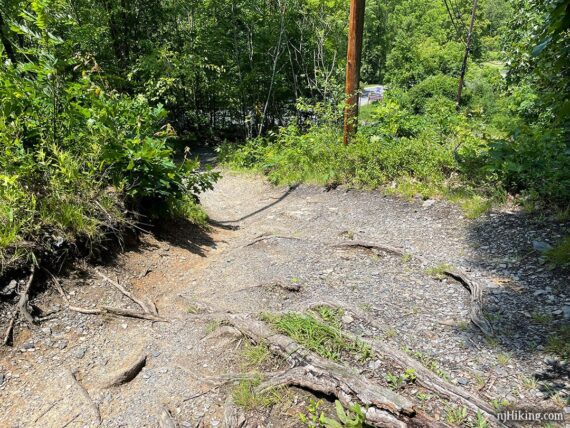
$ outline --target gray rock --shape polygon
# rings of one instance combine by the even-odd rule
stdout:
[[[430,207],[435,204],[436,201],[431,199],[427,199],[429,200],[424,201],[422,205],[422,207],[426,208]]]
[[[3,384],[5,380],[5,376],[4,374],[0,374],[0,386],[3,385]]]
[[[87,351],[87,348],[85,347],[79,347],[74,351],[73,356],[77,359],[82,359],[85,355]]]
[[[462,377],[459,377],[457,380],[458,384],[463,385],[467,385],[471,382],[467,379]]]
[[[24,343],[24,345],[22,347],[23,349],[28,350],[35,349],[35,344],[31,341]]]
[[[565,320],[566,319],[570,319],[570,306],[564,306],[562,310],[564,315]]]
[[[545,242],[541,241],[533,241],[532,244],[534,249],[542,253],[552,249],[552,246],[549,244]]]
[[[51,329],[50,327],[45,327],[41,329],[42,333],[44,333],[46,335],[51,335],[52,330]]]
[[[58,343],[57,347],[61,350],[65,349],[67,347],[68,343],[66,340],[63,340]]]

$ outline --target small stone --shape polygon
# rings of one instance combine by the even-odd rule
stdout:
[[[374,360],[376,361],[372,361],[368,364],[370,369],[375,370],[380,368],[381,367],[381,363],[380,360]]]
[[[538,290],[533,293],[535,297],[536,296],[538,296],[548,293],[544,290]]]
[[[431,199],[427,199],[429,200],[424,201],[422,205],[423,208],[427,208],[430,207],[435,204],[436,201]]]
[[[121,327],[124,329],[127,329],[128,325],[127,323],[123,323],[122,325],[121,323]]]
[[[65,340],[63,340],[59,342],[57,346],[60,350],[65,350],[63,349],[67,348],[68,342]]]
[[[73,354],[73,356],[77,359],[82,359],[85,355],[87,351],[88,350],[84,347],[79,347],[81,348],[77,348]]]
[[[46,335],[51,335],[52,330],[51,329],[50,327],[45,327],[41,329],[42,333],[44,333]]]
[[[25,343],[22,348],[26,350],[36,349],[34,343],[30,341]]]
[[[348,315],[343,315],[341,319],[343,323],[348,324],[352,323],[354,320],[352,316]]]
[[[5,380],[5,376],[4,374],[0,374],[0,386],[2,386]]]
[[[537,251],[542,253],[552,249],[552,246],[549,244],[545,242],[541,241],[533,241],[532,244],[534,249]]]
[[[467,379],[462,377],[459,377],[457,380],[458,384],[463,385],[467,385],[471,382]]]

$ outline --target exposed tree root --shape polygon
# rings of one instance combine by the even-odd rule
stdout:
[[[350,249],[359,248],[369,250],[376,250],[391,254],[397,256],[403,256],[405,253],[401,250],[395,247],[387,245],[376,244],[362,241],[351,241],[333,245],[336,248],[345,248]]]
[[[493,336],[493,328],[486,318],[484,317],[482,309],[483,305],[482,288],[480,284],[472,280],[463,272],[457,269],[451,269],[443,271],[443,273],[459,282],[470,291],[471,297],[470,319],[486,336]]]
[[[98,406],[93,400],[90,396],[88,392],[85,388],[77,379],[75,375],[72,371],[68,371],[68,373],[73,382],[78,388],[80,392],[83,397],[89,404],[92,409],[95,416],[96,422],[96,426],[101,425],[102,421],[100,411]]]
[[[493,336],[493,328],[483,315],[483,309],[482,286],[472,279],[468,277],[466,273],[454,268],[444,270],[443,274],[454,279],[460,283],[470,292],[471,300],[470,318],[473,324],[477,327],[487,336]],[[402,257],[410,255],[403,250],[392,246],[361,241],[351,241],[333,245],[337,248],[361,248],[369,250],[376,250]],[[429,262],[424,258],[420,256],[411,256],[423,264],[429,265]]]
[[[150,304],[141,300],[136,297],[122,286],[118,282],[114,281],[107,276],[95,268],[95,272],[103,279],[110,284],[117,288],[120,292],[142,308],[143,311],[150,314],[157,315],[156,306]]]
[[[286,335],[276,334],[263,322],[246,318],[242,316],[230,316],[227,321],[255,343],[266,342],[271,350],[287,360],[293,366],[290,370],[272,377],[266,382],[259,386],[260,391],[283,385],[294,385],[337,397],[342,404],[347,407],[353,403],[358,402],[367,407],[366,422],[374,426],[391,427],[403,427],[417,416],[425,422],[428,418],[418,414],[411,401],[382,386],[374,384],[359,374],[335,362],[330,361],[307,350]],[[436,426],[435,421],[430,421],[426,426]]]
[[[106,388],[118,386],[122,385],[129,382],[135,378],[145,366],[147,361],[147,354],[143,354],[136,359],[136,360],[132,362],[126,367],[120,370],[115,374],[111,378],[105,385]]]
[[[176,422],[170,411],[165,407],[163,407],[159,418],[159,427],[162,428],[176,428],[177,426]]]
[[[378,356],[387,358],[397,365],[403,368],[413,368],[416,372],[417,378],[416,382],[420,385],[450,400],[457,400],[475,412],[479,411],[486,416],[497,425],[502,426],[497,419],[495,410],[491,406],[471,392],[463,389],[439,377],[411,356],[385,342],[357,337],[347,332],[342,332],[348,337],[353,340],[359,340],[370,345],[372,349]],[[351,313],[356,317],[362,320],[367,324],[380,329],[380,327],[375,321],[370,319],[362,310],[354,307],[349,307],[333,302],[328,302],[324,301],[308,305],[308,309],[321,306],[327,306],[340,308]]]
[[[301,240],[301,238],[290,236],[268,235],[261,235],[256,238],[250,242],[242,246],[242,248],[250,247],[251,246],[255,245],[255,244],[266,240],[275,239],[282,239],[297,240]]]
[[[12,344],[13,340],[13,332],[16,321],[19,315],[22,315],[31,326],[36,322],[28,310],[29,295],[35,276],[35,266],[33,263],[30,270],[30,275],[23,289],[20,293],[20,297],[16,307],[16,310],[9,322],[3,338],[3,345],[8,346]]]
[[[72,311],[84,314],[93,315],[99,315],[108,314],[151,321],[158,322],[170,322],[166,319],[152,314],[146,313],[138,312],[126,309],[110,307],[111,306],[101,306],[92,309],[80,307],[72,306],[68,306],[68,309]]]

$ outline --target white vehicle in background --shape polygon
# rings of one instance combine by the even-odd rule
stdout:
[[[374,85],[366,87],[362,90],[362,93],[359,98],[359,105],[362,106],[374,103],[383,99],[385,90],[385,85]]]

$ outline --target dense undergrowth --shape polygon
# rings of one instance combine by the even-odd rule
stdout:
[[[111,237],[120,239],[123,230],[142,220],[147,223],[154,217],[181,216],[203,222],[203,215],[198,207],[196,194],[211,186],[215,174],[199,172],[197,161],[185,159],[175,162],[172,141],[177,135],[166,121],[166,111],[159,105],[151,106],[145,97],[122,94],[112,89],[93,58],[68,58],[66,41],[51,31],[60,17],[56,8],[48,8],[40,1],[25,16],[26,20],[15,29],[26,43],[20,50],[23,60],[0,62],[0,276],[9,270],[44,259],[46,263],[61,263],[69,254],[93,251]]]
[[[478,13],[475,48],[471,52],[460,106],[456,102],[459,73],[464,46],[460,37],[450,25],[442,4],[405,0],[388,12],[388,24],[394,31],[385,37],[389,39],[383,76],[387,88],[383,101],[361,108],[358,134],[347,147],[342,144],[342,102],[339,98],[307,106],[299,102],[298,110],[305,112],[303,118],[266,136],[253,139],[238,147],[227,144],[220,148],[222,161],[233,168],[261,172],[277,185],[305,182],[323,185],[345,184],[361,188],[382,188],[389,192],[426,198],[446,198],[461,204],[469,216],[474,217],[507,200],[517,203],[529,210],[568,212],[570,204],[570,140],[568,91],[569,39],[567,29],[568,2],[563,0],[541,3],[503,2],[485,3]]]

